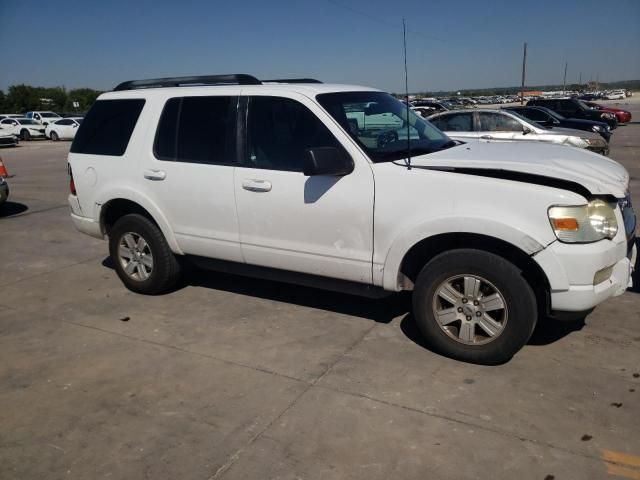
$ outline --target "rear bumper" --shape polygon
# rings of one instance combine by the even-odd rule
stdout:
[[[9,189],[8,185],[5,183],[1,185],[0,186],[0,204],[3,204],[7,199],[9,195]]]
[[[75,195],[70,194],[68,197],[68,201],[71,209],[71,218],[74,224],[75,228],[79,231],[95,238],[104,239],[104,235],[100,223],[91,218],[83,216],[78,199]]]

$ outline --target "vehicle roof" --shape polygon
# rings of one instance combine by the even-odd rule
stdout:
[[[382,90],[369,87],[356,85],[315,83],[304,84],[300,83],[292,84],[267,83],[260,85],[216,85],[194,86],[166,87],[150,88],[116,91],[103,93],[98,98],[102,100],[108,99],[141,98],[165,97],[169,91],[184,96],[227,92],[236,96],[240,90],[244,94],[257,94],[261,92],[275,93],[279,91],[283,92],[293,92],[312,97],[319,94],[358,91],[367,91],[378,92]]]

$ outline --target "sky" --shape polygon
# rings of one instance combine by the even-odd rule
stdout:
[[[494,0],[253,0],[231,1],[65,0],[58,2],[31,0],[0,0],[0,89],[6,90],[9,85],[23,83],[35,86],[87,87],[107,91],[124,80],[198,74],[249,73],[261,78],[313,77],[323,81],[367,85],[394,92],[404,91],[402,18],[406,17],[409,91],[446,90],[520,85],[523,42],[528,42],[527,85],[562,84],[565,65],[568,61],[567,83],[597,79],[604,81],[640,79],[640,0],[540,0],[532,1]]]

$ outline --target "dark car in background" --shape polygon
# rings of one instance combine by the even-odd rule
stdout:
[[[611,129],[616,129],[618,122],[614,113],[600,111],[592,109],[584,102],[575,98],[540,98],[528,101],[526,106],[536,106],[545,107],[567,118],[571,118],[591,120],[604,122],[609,125]]]
[[[453,110],[455,107],[451,104],[445,101],[433,101],[417,100],[412,103],[412,110],[418,112],[421,116],[426,117],[433,114],[445,111]]]
[[[611,136],[611,130],[608,124],[598,121],[587,120],[583,119],[567,118],[545,107],[523,106],[504,107],[504,109],[512,111],[547,128],[560,127],[595,132],[599,134],[609,143]]]

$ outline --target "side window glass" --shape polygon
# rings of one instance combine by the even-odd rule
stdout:
[[[296,101],[287,98],[277,97],[258,97],[250,97],[247,125],[247,167],[291,171],[302,171],[304,153],[306,149],[321,147],[343,148],[327,128],[307,107]]]
[[[468,132],[473,131],[473,118],[471,113],[453,113],[455,114],[444,115],[438,118],[442,126],[436,124],[442,131],[455,131]]]
[[[522,131],[523,129],[520,123],[514,119],[506,115],[488,112],[479,112],[480,131]]]
[[[95,102],[88,113],[72,144],[70,152],[75,153],[114,156],[122,156],[125,152],[139,116],[145,103],[144,99],[119,99],[117,100],[100,100]]]
[[[541,122],[549,120],[548,115],[543,112],[539,110],[531,109],[527,109],[522,113],[526,113],[526,117],[532,120],[537,121],[541,121]]]
[[[206,97],[193,97],[173,98],[167,101],[158,126],[154,146],[154,153],[157,159],[190,163],[215,164],[232,164],[236,162],[235,151],[236,113],[237,97],[221,96],[208,96]]]

